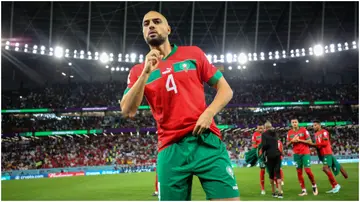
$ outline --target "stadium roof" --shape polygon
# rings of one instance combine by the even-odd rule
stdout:
[[[45,81],[54,82],[66,82],[70,79],[69,75],[75,76],[72,80],[82,81],[101,80],[105,81],[111,78],[115,80],[126,80],[127,73],[113,72],[108,69],[99,61],[68,58],[58,59],[44,55],[27,53],[23,52],[24,44],[41,46],[45,46],[47,51],[51,47],[61,46],[61,48],[86,52],[89,38],[89,52],[113,52],[116,57],[120,53],[131,53],[144,54],[149,50],[143,39],[141,28],[143,15],[150,10],[160,10],[167,18],[172,29],[171,42],[180,45],[190,45],[192,17],[194,12],[193,37],[192,44],[201,47],[207,54],[246,53],[257,53],[277,50],[281,53],[284,49],[289,56],[290,49],[306,49],[306,58],[292,58],[292,62],[300,61],[299,66],[306,65],[307,71],[320,71],[315,75],[323,75],[322,71],[327,68],[326,74],[342,75],[344,81],[348,79],[344,74],[348,74],[350,78],[358,73],[358,52],[352,50],[339,52],[330,56],[325,55],[325,62],[319,64],[308,56],[309,47],[322,43],[326,45],[348,42],[351,50],[352,41],[357,41],[358,29],[358,2],[284,2],[205,2],[82,2],[2,2],[2,66],[7,68],[2,68],[2,84],[11,88],[19,85],[19,80],[27,84],[34,81],[43,85]],[[249,67],[240,73],[249,77],[258,74],[270,75],[278,73],[282,68],[289,69],[281,65],[273,66],[274,61],[267,61],[269,64],[245,64]],[[4,51],[4,42],[10,38],[15,39],[22,47],[22,52]],[[287,50],[290,8],[291,6],[291,19],[289,51]],[[225,41],[224,52],[222,47],[225,14],[226,14]],[[111,66],[129,68],[134,64],[109,64]],[[297,74],[298,66],[290,64],[294,71],[283,75]],[[324,26],[322,40],[322,21]],[[261,66],[268,67],[260,71]],[[309,65],[317,68],[308,69]],[[233,70],[237,71],[237,63]],[[91,20],[89,26],[89,16]]]
[[[142,36],[141,28],[143,15],[150,10],[160,10],[167,18],[172,29],[171,42],[180,45],[190,45],[190,38],[193,6],[194,4],[194,21],[193,44],[199,46],[207,52],[221,54],[222,48],[224,17],[226,11],[225,51],[238,51],[255,52],[255,43],[257,43],[257,51],[268,51],[272,49],[287,50],[290,6],[289,2],[259,2],[258,33],[256,30],[258,2],[252,2],[187,2],[91,2],[91,7],[89,2],[14,2],[12,34],[13,38],[27,38],[34,44],[49,46],[51,10],[53,10],[52,31],[51,41],[52,45],[59,44],[70,49],[86,50],[88,33],[90,33],[90,51],[105,51],[121,52],[123,47],[123,37],[125,32],[125,52],[145,52],[147,48]],[[290,48],[304,48],[312,46],[321,40],[322,17],[324,4],[324,42],[333,43],[355,40],[357,33],[356,21],[358,2],[296,2],[292,2],[291,19]],[[12,2],[2,2],[2,38],[10,38]],[[124,32],[124,23],[125,11],[126,13],[126,28]],[[90,32],[88,32],[88,19],[90,15]],[[257,33],[257,42],[254,40]]]

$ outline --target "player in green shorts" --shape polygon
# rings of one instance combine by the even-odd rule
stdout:
[[[257,149],[259,145],[261,142],[261,136],[264,130],[264,126],[260,124],[258,124],[256,131],[253,133],[252,138],[252,147],[256,149]],[[264,186],[265,180],[265,167],[266,169],[265,162],[261,159],[259,159],[258,162],[259,162],[260,172],[260,178],[261,194],[264,195],[265,195],[265,190]]]
[[[158,184],[158,196],[161,201],[178,200],[176,201],[191,200],[191,192],[193,175],[197,175],[206,194],[206,198],[210,200],[240,200],[237,183],[225,145],[221,140],[222,136],[214,121],[213,117],[231,100],[233,93],[230,87],[216,67],[210,64],[204,52],[196,46],[181,46],[171,45],[168,38],[171,30],[165,17],[158,12],[150,11],[144,16],[142,24],[144,38],[151,51],[146,55],[144,63],[135,65],[130,71],[128,78],[128,85],[120,104],[124,117],[134,117],[139,106],[145,95],[157,124],[158,134],[158,158],[157,162]],[[213,87],[218,91],[211,105],[207,106],[205,101],[204,82]]]
[[[328,193],[338,193],[341,187],[337,182],[332,172],[331,171],[332,168],[336,176],[340,170],[345,179],[347,179],[348,175],[344,169],[337,161],[333,155],[333,154],[330,141],[330,135],[328,131],[324,129],[321,128],[321,124],[318,120],[313,122],[313,127],[315,131],[315,137],[316,143],[314,144],[309,144],[317,147],[319,154],[319,159],[322,160],[323,164],[323,170],[328,177],[329,181],[332,186],[332,190],[325,192]]]
[[[305,187],[304,179],[302,173],[304,169],[310,180],[312,184],[312,190],[314,195],[318,195],[318,191],[314,176],[310,168],[311,163],[310,154],[309,143],[312,143],[309,132],[303,127],[299,128],[299,123],[297,119],[292,119],[291,121],[292,129],[288,131],[287,138],[287,146],[293,145],[294,159],[296,166],[298,178],[302,191],[298,196],[303,196],[307,195],[307,191]]]

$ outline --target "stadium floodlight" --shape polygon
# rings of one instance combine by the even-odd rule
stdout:
[[[315,45],[313,49],[314,49],[314,54],[315,56],[319,56],[323,55],[323,49],[322,45],[318,44],[319,45]]]
[[[113,53],[108,54],[111,56],[109,57],[113,57],[114,56]]]
[[[115,68],[113,67],[112,66],[111,71],[115,71]]]
[[[95,52],[95,56],[98,56],[100,54],[97,52]]]
[[[15,43],[15,46],[18,47],[19,45],[19,43]]]
[[[344,48],[345,50],[349,50],[348,43],[346,41],[344,44]]]
[[[52,56],[53,56],[53,52],[50,52],[49,55]]]
[[[121,71],[124,71],[126,69],[123,67],[121,67]]]
[[[41,55],[45,54],[45,51],[43,50],[41,50]],[[15,50],[16,52],[16,47]],[[17,47],[17,49],[18,49],[18,48]]]
[[[112,62],[113,60],[113,58],[111,56],[109,60]]]
[[[96,55],[94,59],[97,60],[100,58],[97,56]]]
[[[247,57],[245,53],[240,53],[238,59],[237,57],[239,64],[243,65],[243,64],[247,63],[248,58]]]
[[[139,63],[143,63],[144,62],[143,58],[139,58]],[[210,61],[210,63],[211,63],[211,62]]]
[[[246,66],[243,66],[243,69],[246,69]]]
[[[352,48],[355,49],[357,48],[357,45],[355,41],[353,41],[352,44]]]
[[[66,52],[65,57],[69,57],[69,54],[67,53]],[[52,53],[51,51],[50,53]]]
[[[84,54],[84,50],[81,50],[80,53],[82,56]]]
[[[274,63],[273,62],[273,66],[276,66],[278,64]]]
[[[106,52],[103,52],[100,56],[100,61],[103,63],[107,63],[109,61],[109,57]]]
[[[10,45],[10,41],[6,41],[6,45]]]
[[[237,62],[237,57],[239,57],[235,54],[233,54],[233,61],[231,62]]]
[[[116,71],[119,71],[121,69],[118,67],[116,67]]]
[[[89,55],[93,54],[89,51],[86,53]]]
[[[127,67],[124,69],[127,71],[129,71],[129,68]]]
[[[19,51],[19,47],[17,47],[16,46],[15,51]]]
[[[63,76],[67,76],[66,75],[63,71],[62,74]]]
[[[228,69],[231,70],[232,70],[232,66],[229,66]]]
[[[89,60],[92,60],[92,56],[90,54],[88,57]]]
[[[55,48],[54,54],[55,56],[56,57],[60,58],[63,57],[63,48],[58,46]]]
[[[342,44],[339,43],[337,46],[338,46],[338,51],[342,51]]]
[[[28,48],[28,44],[24,44],[26,45],[23,47]]]
[[[37,53],[37,50],[35,49],[33,49],[32,53],[35,54]]]
[[[37,49],[38,47],[39,46],[35,45],[34,44],[33,49]]]
[[[332,44],[330,46],[330,52],[335,52],[335,46],[336,45]]]
[[[262,52],[261,51],[260,56],[264,56],[264,52]]]
[[[69,53],[69,49],[67,49],[66,48],[65,53]]]
[[[80,56],[80,59],[84,59],[84,55],[82,53]]]
[[[279,59],[279,55],[277,55],[279,54],[275,55],[275,59]]]
[[[233,57],[231,53],[227,53],[226,55],[226,59],[227,63],[232,63]]]
[[[70,75],[70,78],[74,78],[74,76],[72,75]]]
[[[70,62],[67,64],[70,66],[72,66],[72,63]]]
[[[309,63],[309,60],[306,60],[306,63]]]
[[[108,69],[110,67],[107,65],[104,67]]]
[[[240,71],[241,67],[241,66],[237,66],[237,67]]]
[[[132,62],[134,63],[136,59],[136,54],[135,53],[131,53],[130,55],[131,61]]]
[[[24,52],[27,52],[29,50],[26,48],[25,47]]]

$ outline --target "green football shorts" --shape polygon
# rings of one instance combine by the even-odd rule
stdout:
[[[294,154],[294,159],[297,170],[299,168],[309,168],[311,164],[311,161],[310,154]]]
[[[194,136],[190,133],[180,141],[169,146],[159,152],[157,162],[158,184],[158,195],[160,201],[178,201],[191,200],[191,194],[193,175],[197,175],[206,194],[207,200],[214,199],[221,199],[239,197],[239,192],[236,180],[225,144],[214,134],[210,132],[206,132],[199,136]]]
[[[258,163],[259,161],[259,166],[261,169],[265,169],[266,167],[266,165],[264,161],[260,159],[259,159]]]
[[[334,162],[337,161],[333,155],[324,155],[323,158],[323,165],[326,165],[330,167],[330,168],[332,167]]]

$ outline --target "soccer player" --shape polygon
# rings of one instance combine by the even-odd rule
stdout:
[[[319,150],[320,154],[319,154],[323,162],[323,170],[328,177],[329,181],[332,186],[332,190],[325,192],[328,193],[338,193],[341,187],[337,182],[333,174],[330,169],[334,166],[339,167],[341,172],[345,179],[349,178],[346,172],[343,167],[339,164],[333,155],[332,148],[331,149],[330,135],[328,131],[324,129],[322,129],[321,124],[318,120],[313,122],[313,126],[315,133],[315,137],[316,143],[310,145],[316,146]]]
[[[254,148],[258,148],[258,147],[261,142],[261,138],[262,134],[264,131],[264,126],[260,124],[259,123],[256,130],[253,134],[252,139],[252,147]],[[265,180],[265,163],[261,160],[259,160],[260,174],[260,178],[261,194],[264,195],[266,194],[264,186]]]
[[[209,62],[204,52],[196,46],[178,46],[169,43],[168,35],[172,32],[165,17],[158,12],[150,11],[144,16],[142,25],[144,38],[150,49],[149,53],[146,55],[144,63],[135,65],[130,71],[128,78],[128,85],[120,104],[124,117],[134,117],[142,100],[145,95],[157,124],[158,136],[158,154],[157,165],[159,200],[191,200],[191,192],[193,175],[198,176],[208,200],[240,200],[238,187],[225,144],[221,141],[222,136],[214,121],[213,117],[226,106],[233,96],[233,92],[221,72]],[[217,93],[212,103],[206,107],[204,88],[204,82],[215,88]]]
[[[156,174],[155,183],[155,192],[151,195],[154,196],[158,196],[158,176],[156,171],[156,167],[155,169]]]
[[[278,140],[278,148],[282,155],[281,156],[281,161],[283,160],[283,145],[281,141],[282,140]],[[282,162],[281,162],[280,167],[281,183],[282,187],[284,184],[284,178],[283,171],[281,167],[282,167]],[[277,181],[275,176],[274,181],[275,185],[276,183],[276,187],[278,187]]]
[[[296,165],[298,180],[303,191],[298,196],[303,196],[307,195],[307,192],[305,186],[303,175],[303,167],[310,180],[312,184],[313,195],[318,195],[318,191],[315,180],[314,176],[310,168],[311,163],[310,160],[310,151],[309,144],[312,143],[309,132],[303,127],[299,128],[299,123],[297,119],[292,119],[291,121],[292,129],[289,130],[287,136],[287,147],[293,144],[294,160]]]

